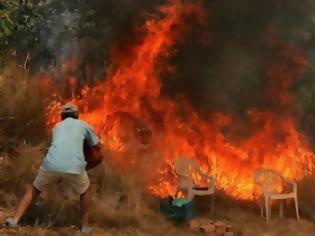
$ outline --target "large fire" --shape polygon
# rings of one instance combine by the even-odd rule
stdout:
[[[312,171],[314,164],[314,155],[306,138],[298,130],[294,116],[295,108],[294,101],[287,88],[304,72],[308,65],[307,59],[291,46],[281,44],[270,34],[267,40],[271,47],[277,47],[279,53],[268,67],[266,75],[270,81],[269,88],[273,103],[272,110],[251,108],[248,112],[248,126],[251,131],[251,135],[236,142],[229,137],[224,130],[229,127],[237,127],[240,123],[236,118],[219,112],[201,116],[184,98],[176,101],[161,95],[162,82],[159,75],[166,70],[171,71],[172,67],[167,64],[167,60],[174,52],[173,48],[176,41],[181,40],[191,27],[187,17],[194,17],[196,23],[203,24],[206,16],[199,3],[180,2],[175,0],[159,8],[159,16],[154,16],[145,22],[143,29],[143,39],[132,45],[114,49],[112,53],[112,64],[105,82],[100,82],[92,87],[84,87],[77,97],[74,92],[71,100],[81,108],[80,117],[92,125],[101,138],[105,147],[111,151],[114,162],[128,174],[138,175],[146,188],[150,193],[161,196],[173,195],[176,190],[176,177],[172,163],[176,157],[185,156],[195,159],[206,172],[217,177],[217,188],[222,190],[227,194],[238,199],[252,200],[257,192],[253,180],[253,174],[256,169],[263,167],[272,168],[282,173],[286,178],[299,180]],[[58,109],[64,101],[56,92],[54,101],[49,105],[48,126],[52,127],[59,120]],[[68,85],[75,87],[76,79],[71,76]]]

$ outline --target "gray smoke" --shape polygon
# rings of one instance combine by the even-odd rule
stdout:
[[[271,28],[279,34],[279,39],[285,43],[292,44],[307,56],[313,65],[315,59],[313,55],[315,51],[311,46],[314,35],[314,24],[313,17],[315,13],[314,4],[308,1],[298,1],[294,0],[284,1],[257,1],[243,0],[229,1],[207,1],[206,8],[210,15],[207,29],[213,36],[213,40],[209,47],[205,47],[198,43],[198,37],[202,37],[200,33],[191,38],[188,44],[181,47],[178,54],[174,58],[174,62],[177,66],[177,73],[171,83],[166,85],[166,89],[170,90],[174,93],[182,92],[189,95],[196,106],[207,110],[221,110],[229,112],[243,112],[253,106],[265,106],[269,102],[264,99],[266,86],[266,67],[276,53],[275,49],[268,46],[265,38],[267,30]]]
[[[185,94],[201,114],[216,111],[222,112],[233,116],[246,123],[247,111],[254,108],[262,110],[274,109],[280,115],[283,110],[278,110],[277,105],[270,96],[268,84],[269,79],[266,73],[267,68],[273,61],[280,49],[276,47],[270,47],[267,42],[267,32],[271,30],[277,35],[279,41],[294,47],[306,56],[309,61],[310,66],[306,73],[295,81],[289,89],[296,101],[298,109],[295,114],[300,120],[301,128],[315,141],[315,110],[314,106],[315,98],[314,82],[315,46],[315,2],[307,0],[280,0],[276,1],[270,0],[237,0],[233,1],[225,0],[216,0],[212,1],[204,1],[204,6],[209,16],[207,26],[196,26],[190,34],[186,44],[178,46],[178,54],[171,59],[176,68],[175,74],[165,74],[164,90],[166,95],[175,97],[179,94]],[[209,46],[200,43],[204,32],[209,32],[212,36]]]

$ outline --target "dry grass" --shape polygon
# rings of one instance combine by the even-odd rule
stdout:
[[[19,140],[24,140],[29,143],[38,143],[45,139],[46,135],[45,122],[45,115],[44,111],[45,105],[45,93],[49,92],[44,90],[39,81],[29,76],[28,73],[14,63],[7,66],[0,76],[0,117],[13,117],[15,120],[10,120],[0,121],[0,142],[6,144],[1,147],[8,146],[12,142]],[[4,135],[6,139],[3,138]]]
[[[92,208],[92,221],[96,229],[93,235],[144,236],[154,235],[158,236],[162,233],[167,236],[190,235],[202,235],[204,234],[191,231],[187,225],[175,225],[165,220],[159,212],[159,201],[154,197],[142,194],[141,199],[141,208],[136,210],[133,204],[129,204],[128,197],[135,195],[129,192],[128,177],[122,175],[112,167],[110,172],[106,172],[101,165],[91,173],[91,179],[93,183],[94,197]],[[279,219],[277,215],[278,211],[277,206],[273,206],[273,217],[270,225],[266,225],[265,220],[259,217],[259,207],[255,204],[238,202],[219,193],[216,201],[215,212],[210,214],[210,199],[204,198],[198,198],[198,208],[201,216],[217,220],[225,221],[233,226],[237,235],[250,236],[264,235],[269,236],[287,235],[295,236],[312,235],[315,231],[314,218],[315,214],[313,199],[315,192],[309,185],[315,181],[310,177],[299,183],[300,200],[302,221],[295,221],[293,204],[289,202],[285,207],[285,218]],[[22,227],[17,231],[0,228],[0,235],[24,235],[28,233],[32,235],[79,235],[76,225],[78,221],[78,199],[76,195],[68,201],[60,200],[55,193],[42,196],[37,205],[32,207],[22,221]],[[6,172],[8,181],[4,186],[4,190],[0,194],[2,201],[1,205],[7,212],[7,216],[13,213],[7,209],[13,209],[20,195],[23,184],[28,183],[36,172],[42,153],[42,146],[37,146],[27,149],[21,146],[16,159],[10,159],[8,165],[12,167],[19,166],[18,170]],[[37,156],[28,160],[26,156]],[[0,214],[0,222],[5,216]],[[107,165],[105,161],[102,165]]]
[[[94,235],[114,235],[121,236],[134,235],[145,236],[153,235],[160,236],[162,231],[165,236],[192,235],[204,235],[204,234],[192,231],[186,224],[180,225],[175,225],[165,219],[159,212],[159,200],[151,196],[142,193],[141,202],[141,208],[136,210],[133,204],[129,204],[128,197],[133,196],[129,191],[129,188],[124,187],[129,184],[123,181],[129,178],[114,177],[113,173],[110,174],[103,172],[103,177],[99,176],[101,173],[94,175],[103,168],[100,167],[91,177],[93,183],[94,197],[94,201],[92,206],[91,219],[96,229]],[[229,198],[221,193],[217,193],[217,199],[214,213],[210,213],[210,199],[203,197],[197,198],[199,212],[201,217],[209,218],[226,222],[234,227],[236,236],[255,236],[259,235],[270,236],[286,235],[291,236],[310,236],[315,232],[314,217],[314,204],[312,200],[315,190],[311,190],[307,182],[314,182],[314,177],[312,180],[306,179],[299,184],[302,221],[295,221],[294,206],[290,201],[285,206],[285,217],[282,219],[278,218],[278,205],[273,206],[273,214],[271,223],[267,225],[264,218],[260,218],[258,205],[253,203],[239,202]],[[68,201],[60,200],[60,198],[56,198],[56,191],[51,197],[50,193],[39,200],[37,206],[32,207],[22,222],[22,227],[17,231],[0,229],[0,232],[21,232],[26,233],[35,230],[32,235],[79,235],[76,225],[78,221],[78,199],[76,195]],[[108,183],[102,188],[95,177],[101,178]],[[10,202],[5,204],[5,209],[12,209]],[[117,186],[113,189],[108,186]],[[11,210],[7,215],[13,214]],[[15,194],[11,197],[16,198]]]
[[[20,196],[24,190],[23,186],[31,183],[40,165],[41,161],[43,157],[44,150],[43,145],[30,146],[26,144],[22,144],[18,146],[14,157],[10,157],[6,156],[6,159],[4,165],[6,167],[2,167],[2,176],[1,183],[2,187],[0,190],[0,195],[3,198],[0,198],[0,202],[5,202],[9,206],[16,205],[16,196]]]
[[[15,205],[17,198],[23,191],[23,186],[31,182],[43,157],[46,145],[44,144],[47,140],[46,136],[45,121],[43,113],[45,105],[43,101],[44,95],[40,88],[40,83],[29,77],[28,73],[16,64],[13,62],[4,69],[0,75],[0,117],[13,117],[14,119],[0,120],[0,157],[2,157],[2,165],[0,169],[1,181],[0,196],[0,203],[9,206]]]

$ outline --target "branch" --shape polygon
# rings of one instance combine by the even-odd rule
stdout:
[[[0,122],[3,121],[7,121],[14,120],[17,118],[13,117],[0,117]]]
[[[25,59],[24,66],[24,70],[26,70],[28,65],[29,60],[30,62],[31,56],[30,58],[30,53],[28,52]]]

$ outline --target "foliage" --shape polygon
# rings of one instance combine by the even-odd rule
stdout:
[[[0,3],[0,45],[9,46],[11,42],[12,36],[15,34],[26,33],[30,33],[35,32],[38,22],[42,21],[43,17],[40,12],[41,6],[37,4],[32,1],[25,1],[25,2],[17,0],[7,0]]]

